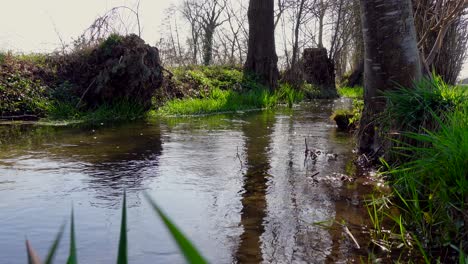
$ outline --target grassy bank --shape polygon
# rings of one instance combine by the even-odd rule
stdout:
[[[394,250],[398,247],[419,252],[422,260],[427,263],[467,263],[466,255],[468,248],[466,237],[468,237],[468,179],[468,92],[466,88],[446,86],[438,77],[433,80],[424,80],[413,89],[402,89],[387,93],[388,109],[380,121],[391,124],[388,129],[391,152],[389,164],[383,161],[387,169],[382,175],[387,178],[392,188],[391,196],[385,198],[373,199],[370,209],[372,221],[379,222],[373,226],[377,229],[373,239],[387,245],[389,250]],[[398,214],[388,208],[398,208]]]
[[[159,96],[161,105],[157,111],[159,114],[168,115],[188,115],[235,111],[239,110],[268,108],[272,108],[279,104],[287,104],[290,108],[294,104],[304,99],[305,91],[301,89],[296,89],[287,84],[281,84],[277,90],[271,91],[266,87],[259,83],[255,76],[246,74],[239,68],[216,66],[191,66],[172,69],[174,74],[170,82],[165,84],[160,92],[166,95],[169,100],[165,101],[163,96]]]
[[[76,85],[62,79],[58,78],[55,67],[46,55],[15,55],[11,53],[0,53],[0,66],[2,70],[0,77],[0,118],[4,120],[22,119],[27,117],[33,120],[44,119],[51,121],[63,120],[81,122],[96,122],[112,120],[132,120],[155,115],[191,115],[254,109],[272,108],[280,104],[292,105],[304,99],[306,93],[310,92],[310,87],[296,89],[287,84],[281,84],[277,90],[271,91],[260,83],[256,77],[252,75],[245,74],[241,68],[220,66],[196,66],[182,67],[170,69],[171,74],[166,74],[162,87],[158,89],[153,99],[153,105],[150,111],[137,104],[130,101],[122,100],[90,108],[81,107],[80,100],[75,91]]]
[[[218,88],[209,91],[207,95],[205,95],[200,98],[188,98],[171,100],[164,104],[158,111],[160,114],[180,115],[203,114],[209,113],[224,112],[252,109],[272,108],[281,103],[287,104],[290,107],[303,99],[303,92],[292,89],[289,85],[282,85],[277,91],[273,92],[262,88],[258,88],[243,92],[239,92],[232,90],[222,90]]]

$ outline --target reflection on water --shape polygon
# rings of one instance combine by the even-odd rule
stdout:
[[[264,231],[263,221],[265,216],[267,183],[269,178],[268,172],[270,168],[270,160],[268,156],[270,141],[270,136],[273,130],[274,120],[274,115],[270,112],[265,112],[260,115],[256,115],[247,117],[246,122],[242,127],[245,139],[245,160],[246,172],[244,178],[242,199],[241,224],[244,230],[240,238],[241,240],[236,256],[238,262],[243,263],[251,262],[256,264],[262,260],[261,243],[260,238]]]
[[[331,220],[346,221],[355,235],[366,216],[362,209],[362,197],[368,190],[358,183],[345,184],[340,179],[351,156],[352,144],[348,135],[337,132],[330,118],[333,102],[322,101],[304,105],[293,110],[253,112],[192,118],[173,118],[126,124],[83,127],[0,126],[0,244],[0,258],[11,264],[25,263],[24,236],[28,236],[41,255],[45,254],[60,224],[67,218],[72,202],[75,209],[79,258],[82,263],[115,263],[120,221],[120,207],[122,190],[126,187],[128,195],[129,256],[132,263],[183,263],[183,258],[164,228],[141,198],[143,191],[147,191],[180,226],[212,263],[327,263],[343,262],[366,253],[356,250],[339,225],[335,224],[328,230],[313,223]],[[313,162],[304,162],[305,137],[310,147],[323,153]],[[57,256],[57,264],[67,260],[66,238]],[[330,160],[326,154],[336,154],[337,158]]]
[[[11,127],[2,127],[3,141],[7,138],[16,139],[14,144],[3,144],[6,149],[3,154],[7,156],[12,155],[18,155],[20,160],[17,169],[28,169],[28,165],[37,170],[47,170],[47,163],[60,165],[62,163],[72,163],[71,168],[89,176],[84,182],[86,186],[96,191],[97,197],[104,200],[113,200],[121,195],[124,188],[130,191],[143,188],[142,184],[146,178],[154,176],[158,165],[158,158],[161,154],[162,150],[161,134],[157,123],[149,127],[144,123],[133,123],[108,126],[99,126],[78,128],[56,127],[27,127],[23,126]],[[30,154],[35,159],[42,159],[39,165],[27,161],[32,159]]]

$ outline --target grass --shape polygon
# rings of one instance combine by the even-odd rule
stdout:
[[[251,109],[255,109],[272,108],[280,103],[285,103],[290,107],[304,98],[304,94],[300,91],[296,90],[289,85],[283,83],[277,91],[273,92],[263,88],[257,88],[243,92],[239,92],[232,90],[222,90],[219,88],[214,88],[201,98],[197,98],[177,99],[167,102],[164,106],[159,109],[159,113],[166,115],[186,115],[203,114],[221,112],[226,112]]]
[[[387,159],[392,163],[400,163],[411,159],[412,155],[407,151],[401,149],[400,147],[408,145],[422,147],[427,147],[429,143],[424,141],[417,140],[413,137],[408,137],[408,132],[424,134],[428,131],[437,131],[443,123],[447,115],[463,105],[468,105],[468,89],[458,86],[450,86],[444,83],[441,78],[433,75],[432,79],[424,79],[417,83],[412,89],[401,87],[396,90],[387,92],[383,95],[387,98],[387,107],[385,111],[377,120],[382,129],[382,131],[388,135],[385,143],[391,147],[391,151],[388,154]]]
[[[467,234],[467,228],[460,224],[464,222],[464,215],[467,209],[466,199],[468,194],[468,181],[467,177],[468,167],[468,107],[465,106],[447,115],[446,121],[439,120],[440,129],[434,132],[427,130],[424,134],[414,133],[408,133],[407,136],[419,142],[424,143],[428,147],[420,147],[410,145],[399,147],[412,155],[412,160],[389,171],[396,194],[402,211],[411,221],[409,222],[413,229],[418,230],[426,247],[437,245],[441,246],[449,244],[459,245]],[[464,244],[466,251],[468,244]]]
[[[53,121],[63,120],[72,121],[76,121],[88,123],[92,123],[104,121],[124,121],[140,119],[146,117],[146,111],[144,107],[136,103],[126,100],[121,101],[117,101],[111,104],[103,104],[95,109],[83,111],[76,108],[74,104],[66,102],[61,102],[57,101],[52,103],[47,109],[47,119]]]
[[[344,97],[358,99],[363,99],[363,91],[364,91],[363,87],[358,86],[354,87],[348,87],[344,86],[346,87],[339,87],[337,90],[338,93],[340,97]]]
[[[150,204],[155,213],[162,221],[165,227],[166,227],[188,263],[195,264],[203,264],[207,262],[201,254],[184,234],[180,230],[147,193],[145,193],[145,197]],[[124,191],[122,210],[120,234],[117,256],[117,264],[128,264],[128,248],[127,225],[126,195]],[[29,264],[49,264],[53,262],[53,258],[59,245],[61,239],[63,235],[64,226],[62,226],[49,252],[45,262],[41,262],[36,252],[32,247],[28,240],[26,240],[26,248]],[[70,230],[70,246],[69,255],[67,259],[67,264],[77,264],[78,262],[76,244],[74,213],[72,208]],[[103,254],[107,254],[109,252],[103,252]]]
[[[398,133],[391,132],[392,151],[397,158],[392,159],[392,166],[382,160],[387,170],[382,174],[388,178],[392,187],[392,198],[389,203],[399,210],[397,214],[391,213],[388,206],[380,208],[369,207],[371,221],[380,223],[373,228],[383,230],[382,224],[387,218],[394,226],[389,230],[400,235],[398,241],[406,248],[417,251],[425,263],[437,262],[448,263],[467,263],[466,254],[468,247],[466,239],[468,232],[466,225],[467,221],[468,169],[468,113],[467,90],[460,87],[450,87],[436,77],[430,80],[426,79],[417,84],[413,89],[402,89],[386,93],[388,101],[388,108],[382,120],[389,122],[398,129]],[[380,235],[380,240],[389,241],[391,238]],[[375,212],[379,212],[379,218]]]
[[[468,89],[458,86],[450,86],[444,83],[441,78],[434,75],[432,79],[424,79],[419,82],[412,88],[407,88],[401,87],[397,90],[386,92],[384,95],[388,101],[386,110],[383,121],[395,125],[395,119],[397,122],[399,131],[405,131],[422,132],[422,129],[436,130],[439,123],[434,118],[442,118],[445,113],[452,111],[458,106],[468,103]]]

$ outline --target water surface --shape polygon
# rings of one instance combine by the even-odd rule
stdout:
[[[362,198],[370,189],[358,183],[349,183],[344,175],[351,159],[353,145],[350,135],[337,131],[329,116],[339,102],[317,101],[290,110],[262,111],[188,118],[170,118],[116,125],[101,124],[83,127],[17,126],[0,126],[0,256],[3,264],[27,263],[24,245],[25,235],[30,240],[41,256],[45,255],[61,224],[68,220],[72,205],[75,211],[78,257],[81,263],[115,263],[118,243],[122,190],[127,189],[129,256],[131,263],[184,263],[183,258],[162,224],[143,197],[144,191],[148,192],[212,263],[327,263],[346,262],[364,255],[344,233],[340,225],[332,221],[346,221],[359,240],[359,226],[366,221],[366,214],[362,207]],[[305,138],[310,149],[322,151],[316,160],[304,160]],[[68,241],[65,237],[56,260],[57,264],[66,262]],[[331,228],[325,228],[319,223],[330,221]]]

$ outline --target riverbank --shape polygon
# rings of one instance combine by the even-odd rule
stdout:
[[[238,111],[242,110],[274,108],[278,105],[286,105],[290,107],[305,99],[321,98],[320,89],[305,83],[299,87],[294,87],[286,83],[280,83],[278,88],[273,91],[261,84],[255,76],[244,73],[242,69],[232,66],[188,66],[166,69],[161,87],[157,89],[152,99],[152,104],[149,109],[131,100],[119,99],[109,103],[105,103],[92,107],[83,107],[82,98],[76,92],[76,85],[60,76],[57,64],[60,59],[50,57],[55,55],[36,54],[26,55],[15,55],[11,53],[0,53],[0,65],[2,72],[0,76],[0,106],[1,120],[35,120],[81,122],[91,122],[133,120],[158,115],[191,115]]]

